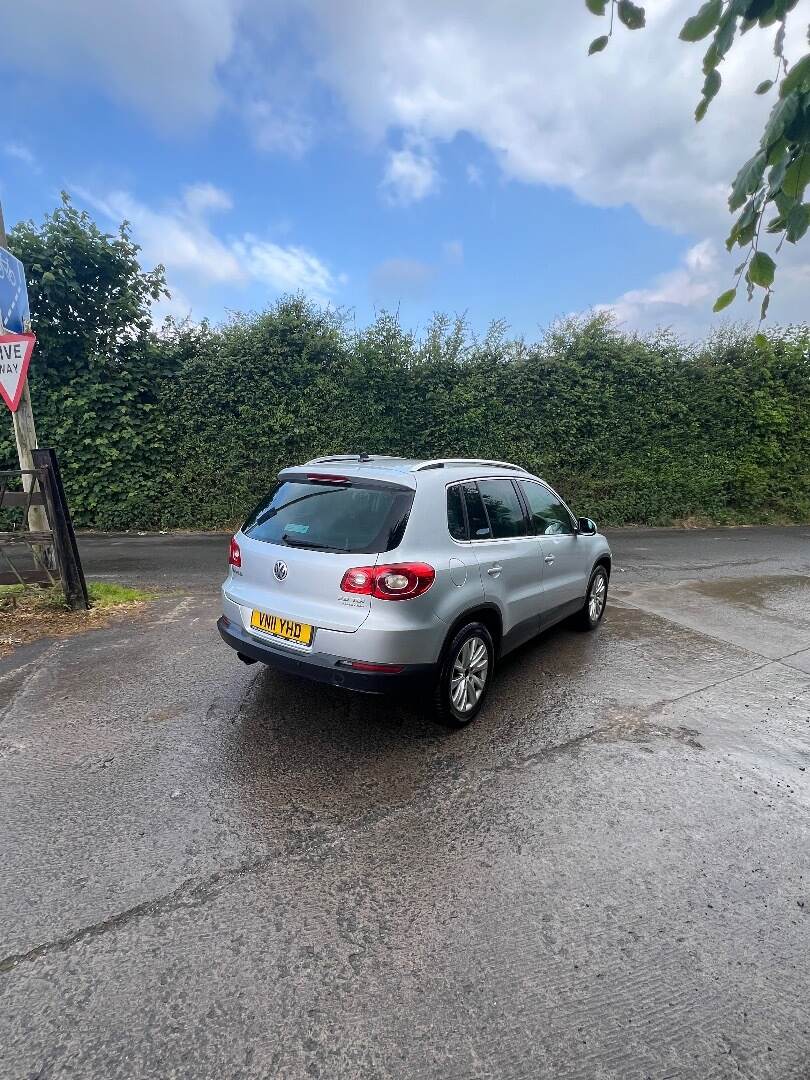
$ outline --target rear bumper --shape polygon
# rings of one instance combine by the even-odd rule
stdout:
[[[225,642],[238,653],[286,673],[364,693],[378,694],[423,691],[431,685],[435,674],[433,665],[405,665],[399,672],[371,672],[354,670],[339,663],[344,658],[321,653],[306,655],[297,654],[282,646],[275,647],[271,643],[259,642],[240,626],[223,616],[217,622],[218,631]]]

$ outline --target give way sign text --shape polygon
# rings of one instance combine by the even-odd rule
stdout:
[[[8,407],[13,413],[17,410],[22,394],[34,345],[36,339],[34,334],[0,334],[0,394]]]

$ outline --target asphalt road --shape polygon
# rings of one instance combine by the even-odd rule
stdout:
[[[239,664],[212,628],[228,542],[225,536],[82,537],[87,574],[166,589],[147,614],[80,637],[21,648],[0,666],[0,1077],[355,1078],[763,1078],[807,1080],[810,1065],[810,529],[622,530],[610,533],[616,559],[608,612],[597,635],[558,628],[506,660],[480,719],[461,733],[435,728],[417,705],[359,697]]]

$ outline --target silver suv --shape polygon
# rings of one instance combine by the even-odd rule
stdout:
[[[551,625],[572,614],[584,630],[597,627],[605,609],[611,565],[609,544],[589,518],[576,518],[550,486],[518,466],[494,461],[446,459],[420,460],[358,455],[320,458],[282,471],[272,492],[260,502],[231,542],[228,576],[223,586],[223,614],[217,625],[223,638],[247,664],[257,661],[310,678],[364,692],[383,692],[414,684],[430,690],[438,717],[455,726],[469,723],[481,708],[498,658]]]

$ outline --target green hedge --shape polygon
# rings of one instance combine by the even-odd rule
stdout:
[[[476,342],[460,324],[438,319],[420,341],[384,315],[360,335],[348,333],[337,317],[290,299],[267,313],[202,335],[195,351],[167,383],[162,408],[170,417],[177,486],[161,507],[158,521],[165,526],[217,526],[237,521],[283,465],[323,453],[359,452],[433,456],[487,456],[520,462],[561,488],[577,508],[609,525],[630,522],[657,524],[697,517],[721,522],[810,519],[810,335],[805,328],[772,334],[767,349],[756,347],[748,334],[725,334],[698,350],[686,350],[665,334],[646,339],[620,334],[605,317],[563,323],[534,345],[498,332]]]
[[[162,267],[145,273],[125,223],[115,235],[105,234],[66,197],[40,225],[24,221],[11,232],[10,245],[26,266],[37,343],[30,377],[40,442],[58,450],[74,517],[80,525],[111,529],[219,527],[234,524],[272,483],[279,467],[323,453],[360,452],[432,456],[488,456],[520,462],[560,488],[578,510],[608,524],[661,524],[687,519],[723,521],[810,521],[810,327],[772,330],[765,345],[745,331],[724,331],[699,347],[687,348],[665,332],[642,338],[620,332],[605,315],[561,322],[534,344],[509,336],[501,324],[477,340],[460,321],[437,317],[419,339],[385,313],[359,334],[338,314],[290,297],[257,316],[237,316],[222,328],[152,325],[151,303],[165,293]],[[0,463],[17,463],[9,420],[0,431]]]
[[[487,456],[520,462],[558,486],[579,510],[606,524],[661,524],[690,518],[723,521],[810,520],[810,331],[800,327],[772,333],[765,349],[741,332],[720,335],[699,349],[686,349],[666,334],[643,338],[622,334],[604,317],[560,324],[534,345],[496,331],[477,341],[460,324],[437,319],[420,341],[385,314],[361,334],[350,332],[338,316],[293,298],[256,317],[239,317],[217,331],[205,326],[144,335],[140,351],[123,363],[72,371],[67,381],[45,365],[34,366],[32,386],[40,440],[58,448],[75,519],[80,525],[104,528],[208,528],[234,524],[271,484],[279,467],[323,453],[359,452],[433,456]],[[14,459],[7,437],[2,456]]]

